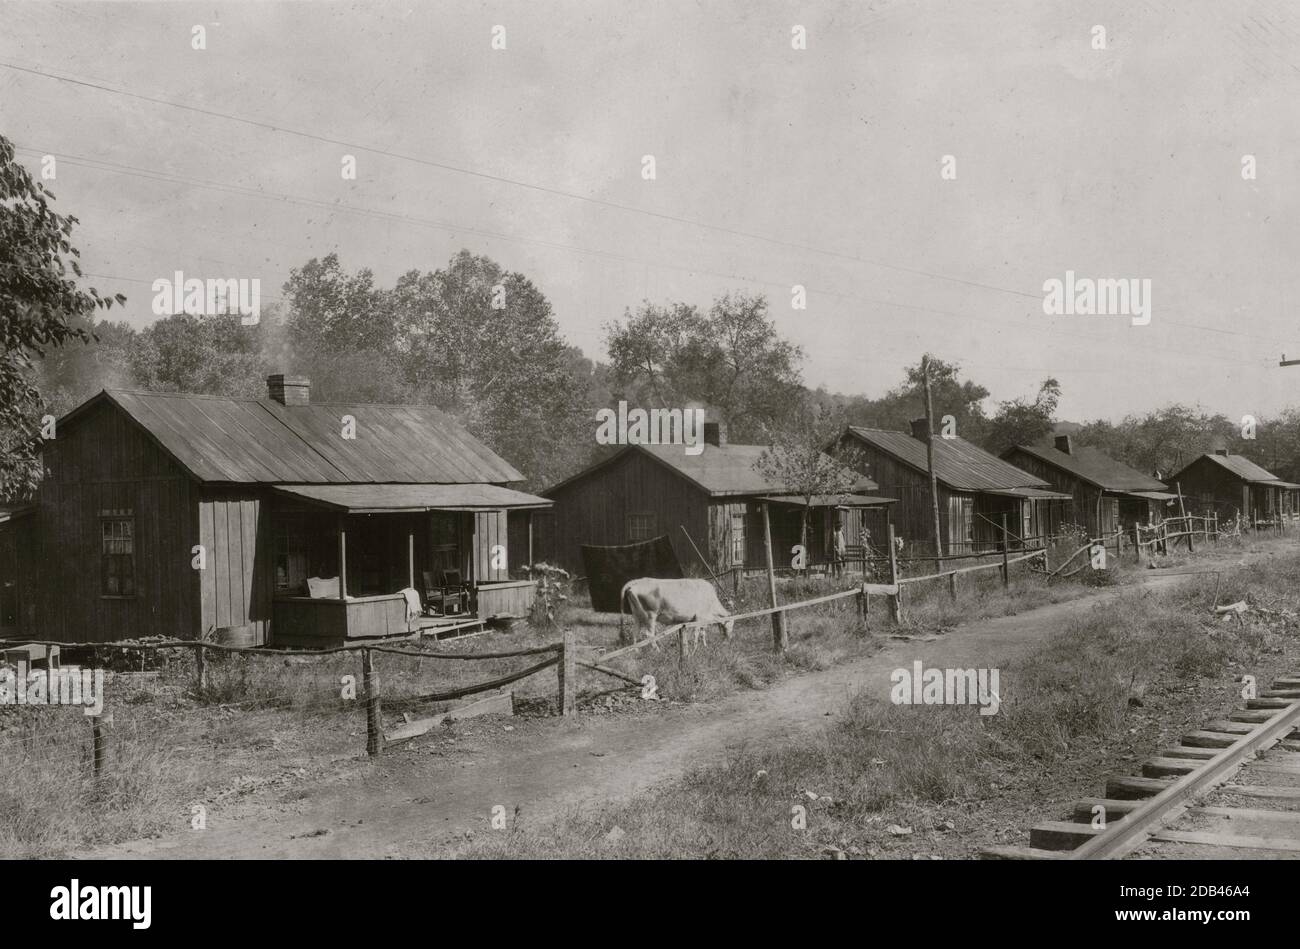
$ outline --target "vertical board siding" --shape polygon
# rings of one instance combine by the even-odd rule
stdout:
[[[717,540],[711,536],[710,519],[718,516],[710,510],[710,496],[689,481],[639,450],[627,450],[621,457],[548,494],[555,502],[554,513],[546,525],[551,536],[546,541],[560,565],[571,571],[583,571],[580,546],[586,544],[610,546],[628,544],[627,515],[633,513],[654,513],[656,535],[667,535],[683,568],[699,562],[681,530],[684,525],[706,556]]]
[[[42,456],[49,474],[39,487],[31,537],[24,553],[35,562],[26,599],[32,621],[29,635],[69,642],[101,642],[155,635],[170,636],[192,634],[198,607],[199,586],[189,566],[191,548],[197,541],[193,482],[146,434],[106,402],[88,411],[72,425],[63,427],[46,446]],[[136,595],[117,599],[101,597],[101,510],[129,510],[134,519]]]
[[[210,488],[203,491],[198,505],[199,541],[206,549],[206,569],[200,572],[200,629],[205,635],[214,628],[252,625],[257,643],[269,641],[273,582],[273,569],[269,519],[262,516],[265,507],[258,488],[249,486],[235,489]]]

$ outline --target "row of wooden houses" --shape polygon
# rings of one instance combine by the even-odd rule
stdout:
[[[703,566],[714,573],[763,567],[768,536],[778,565],[786,564],[807,519],[806,556],[813,565],[835,559],[834,531],[842,528],[850,559],[882,550],[889,525],[918,552],[934,551],[928,456],[933,447],[943,556],[998,549],[1005,529],[1013,545],[1030,543],[1077,523],[1094,536],[1161,520],[1170,509],[1265,521],[1299,511],[1300,485],[1285,482],[1241,456],[1211,451],[1162,482],[1061,435],[1052,446],[1014,446],[999,458],[961,438],[931,437],[924,419],[905,433],[852,426],[824,450],[855,465],[849,493],[808,499],[755,468],[765,446],[728,443],[724,424],[706,422],[703,451],[688,455],[680,445],[629,445],[536,496],[519,490],[523,475],[435,407],[314,403],[308,380],[274,374],[264,398],[254,400],[119,390],[104,390],[60,419],[42,454],[47,475],[30,503],[0,507],[0,637],[91,643],[155,636],[228,638],[249,644],[322,646],[528,612],[535,590],[525,567],[544,560],[581,572],[583,545],[618,546],[667,536],[682,566]]]
[[[1076,445],[1070,435],[1059,435],[1048,445],[1017,445],[997,457],[963,438],[935,436],[932,442],[943,556],[999,549],[1004,523],[1013,546],[1037,542],[1075,524],[1095,537],[1161,522],[1169,513],[1217,514],[1226,521],[1240,514],[1250,524],[1300,513],[1300,485],[1280,480],[1244,457],[1220,449],[1200,456],[1164,481],[1136,470],[1092,447]],[[762,511],[767,508],[777,560],[799,542],[802,500],[792,497],[788,487],[763,480],[752,468],[764,446],[727,444],[717,425],[710,423],[703,454],[691,458],[675,446],[630,446],[541,493],[555,504],[539,520],[538,554],[572,570],[582,569],[581,545],[617,546],[668,534],[682,563],[701,565],[714,572],[763,566]],[[850,496],[815,498],[807,554],[813,564],[832,559],[832,534],[837,524],[844,528],[851,561],[867,548],[883,551],[887,523],[912,551],[934,555],[934,512],[929,479],[930,433],[925,419],[917,419],[908,433],[851,426],[825,450],[835,456],[852,447],[862,478]]]

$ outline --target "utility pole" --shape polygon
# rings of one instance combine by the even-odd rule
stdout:
[[[930,382],[930,371],[929,354],[925,354],[922,361],[922,372],[925,401],[927,436],[927,459],[933,521],[934,538],[936,550],[935,573],[942,573],[942,556],[941,529],[937,483],[935,471],[933,411]]]

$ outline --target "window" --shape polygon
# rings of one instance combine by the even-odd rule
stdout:
[[[281,593],[301,591],[308,576],[307,536],[302,532],[289,527],[280,526],[275,537],[275,591]]]
[[[134,517],[113,516],[101,518],[102,543],[101,550],[101,591],[103,596],[120,596],[127,597],[135,595],[135,570]]]
[[[627,529],[629,542],[635,542],[649,540],[656,536],[655,525],[655,515],[647,513],[627,514]]]
[[[745,562],[746,545],[745,526],[745,515],[731,515],[731,565],[743,566]]]

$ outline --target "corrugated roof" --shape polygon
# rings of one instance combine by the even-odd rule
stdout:
[[[1164,491],[1166,486],[1156,479],[1128,466],[1097,449],[1089,446],[1073,446],[1069,455],[1053,446],[1035,446],[1017,445],[1014,450],[1023,451],[1053,466],[1105,490],[1128,493],[1135,491]]]
[[[798,507],[857,507],[880,506],[895,503],[897,499],[855,494],[847,495],[816,495],[811,498],[811,504],[805,504],[805,497],[794,495],[770,496],[761,496],[758,500]]]
[[[489,510],[550,507],[553,501],[492,484],[330,484],[326,485],[276,485],[276,489],[286,494],[354,513],[445,510]]]
[[[1248,459],[1244,456],[1235,454],[1223,455],[1212,453],[1206,453],[1199,457],[1208,458],[1241,479],[1248,482],[1276,482],[1280,480],[1274,475]],[[1185,467],[1169,480],[1173,482],[1190,465]],[[1193,459],[1193,464],[1200,459]]]
[[[418,405],[314,404],[306,406],[285,406],[273,401],[106,389],[102,395],[120,407],[199,480],[210,482],[263,483],[505,483],[523,480],[523,475],[435,407]],[[355,419],[355,439],[343,439],[341,418],[348,414]]]
[[[641,445],[630,446],[646,452],[661,462],[675,469],[713,495],[783,494],[789,490],[781,480],[766,477],[754,469],[754,464],[768,447],[760,445],[729,444],[721,447],[706,444],[699,455],[686,455],[683,445]],[[856,491],[867,492],[876,490],[879,486],[865,475],[859,475],[853,486]]]
[[[1144,498],[1149,500],[1168,501],[1176,499],[1179,495],[1166,492],[1154,491],[1132,491],[1124,492],[1134,496]]]
[[[684,445],[638,445],[627,446],[604,460],[546,489],[543,493],[548,496],[573,482],[580,480],[625,456],[628,451],[641,451],[674,470],[713,496],[742,496],[789,493],[787,486],[778,480],[766,477],[754,470],[754,464],[768,446],[732,444],[722,446],[705,444],[700,455],[686,455]],[[855,492],[864,493],[877,491],[878,485],[865,475],[858,474],[852,487]]]
[[[1073,495],[1053,490],[1031,487],[1016,487],[1001,489],[989,489],[985,492],[992,495],[1027,499],[1071,500]]]
[[[1004,461],[960,437],[948,439],[936,435],[933,440],[935,448],[935,468],[937,480],[954,490],[978,492],[1019,487],[1049,487],[1047,482]],[[850,426],[849,431],[865,442],[921,472],[928,472],[927,444],[907,433],[888,431]]]

